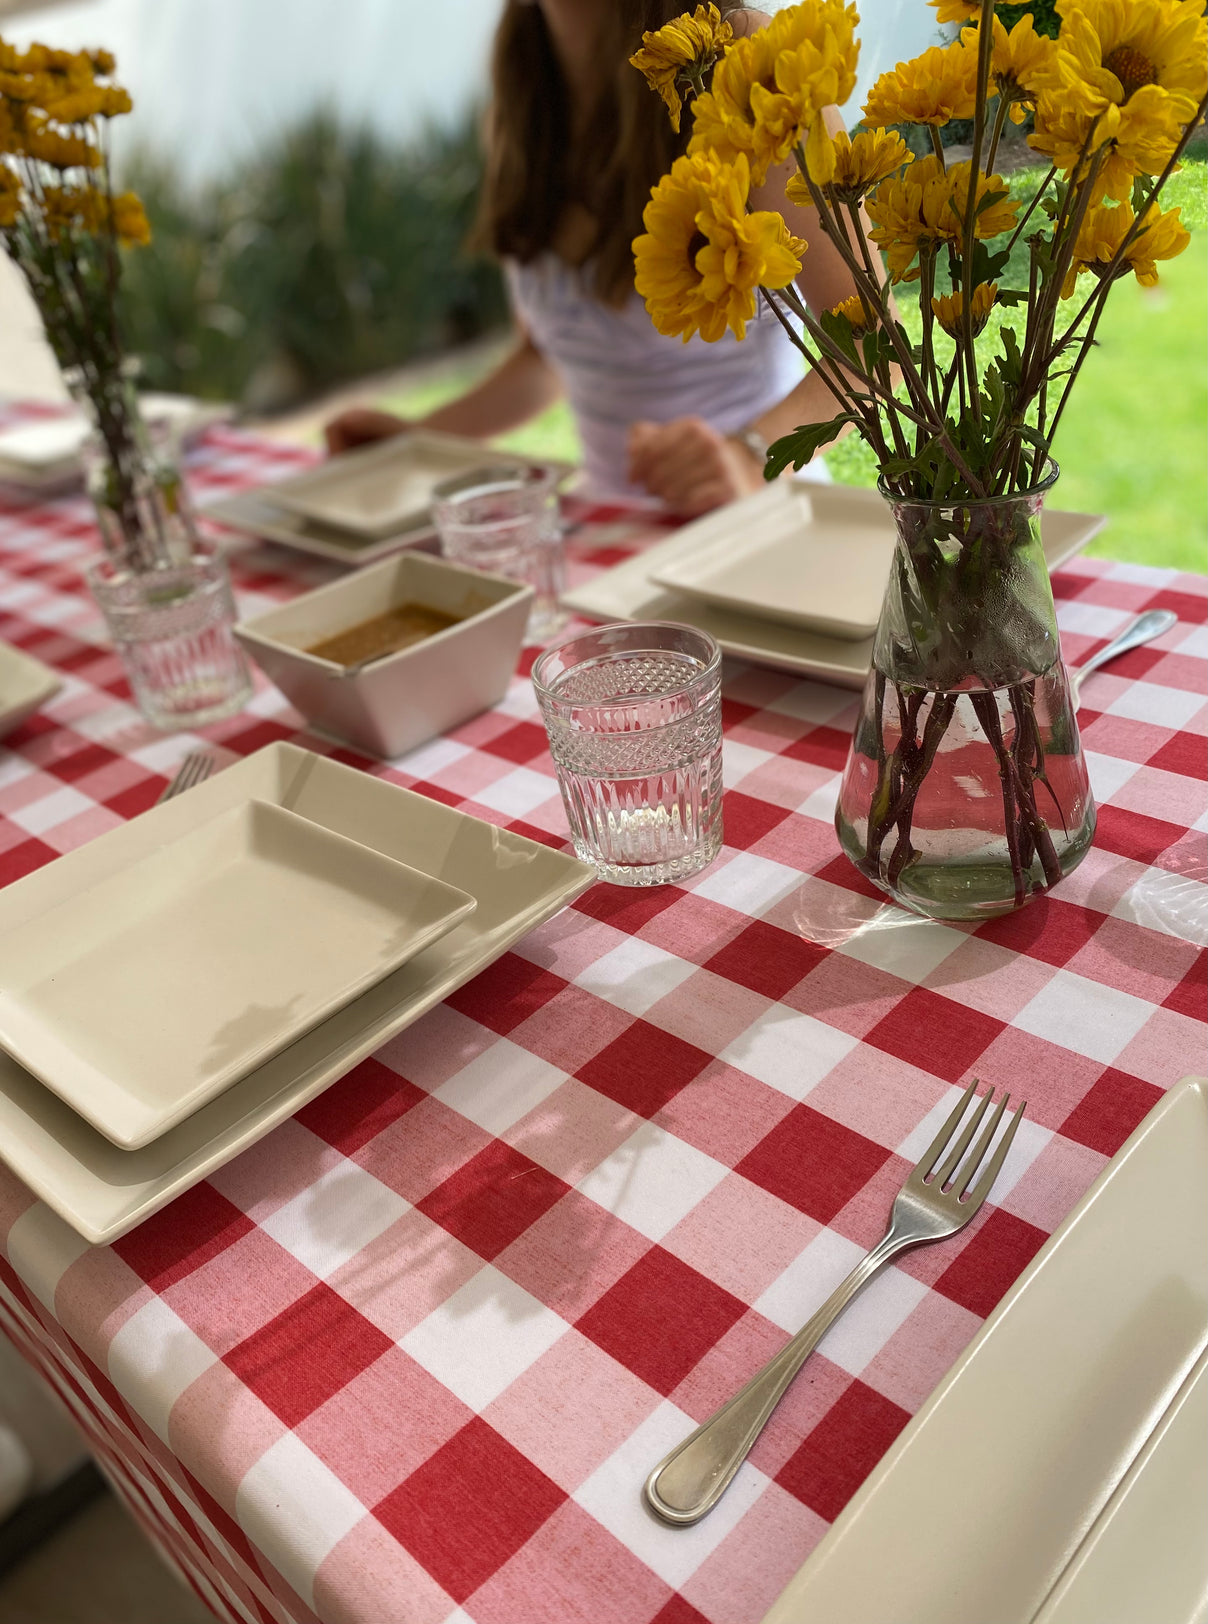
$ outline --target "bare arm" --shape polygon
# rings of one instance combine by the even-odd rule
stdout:
[[[515,346],[494,370],[468,392],[425,416],[415,425],[474,438],[488,438],[507,431],[537,415],[561,397],[562,387],[556,372],[528,334],[522,331]]]
[[[490,438],[523,423],[555,402],[563,392],[557,374],[526,332],[521,330],[516,343],[496,368],[469,391],[419,419],[409,420],[372,408],[351,408],[327,424],[325,431],[329,450],[334,453],[398,434],[410,428],[423,427],[475,438]]]

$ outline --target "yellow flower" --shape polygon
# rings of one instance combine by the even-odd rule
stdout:
[[[834,316],[845,318],[851,327],[853,336],[858,336],[877,327],[877,317],[865,307],[861,297],[857,294],[849,297],[833,307],[829,313]]]
[[[1096,204],[1088,210],[1078,235],[1073,260],[1062,290],[1063,298],[1074,294],[1078,274],[1089,271],[1102,281],[1136,218],[1130,204],[1123,203],[1118,205]],[[1177,208],[1163,212],[1152,204],[1144,213],[1140,230],[1124,250],[1120,262],[1112,273],[1112,281],[1133,273],[1142,286],[1153,286],[1159,282],[1155,261],[1175,258],[1189,246],[1190,236],[1181,223],[1181,210]]]
[[[99,86],[94,84],[83,88],[71,89],[60,95],[47,96],[41,103],[47,113],[60,123],[69,124],[84,123],[98,117],[106,119],[130,112],[133,104],[127,92],[118,86]]]
[[[1153,86],[1181,103],[1185,117],[1189,118],[1208,85],[1208,66],[1205,61],[1208,30],[1200,0],[1057,0],[1063,20],[1059,38],[1062,77],[1084,84],[1106,105],[1125,106],[1142,87]]]
[[[873,224],[872,238],[885,253],[892,280],[916,280],[919,269],[910,270],[917,253],[929,251],[943,242],[957,243],[962,239],[969,192],[971,164],[966,161],[945,171],[938,157],[931,155],[917,161],[900,176],[883,181],[867,198],[867,212]],[[998,175],[986,176],[977,172],[975,203],[980,207],[974,222],[975,238],[995,237],[1013,225],[1019,202],[1011,198],[1005,181]]]
[[[767,27],[734,42],[714,72],[710,91],[696,100],[690,152],[712,151],[724,161],[733,161],[741,152],[748,158],[753,184],[762,184],[770,167],[783,162],[804,133],[807,137],[807,157],[815,179],[825,181],[831,148],[821,117],[824,106],[847,99],[853,86],[858,49],[855,8],[838,0],[808,0],[778,13]]]
[[[143,246],[151,241],[151,231],[142,202],[134,192],[125,192],[114,197],[112,201],[111,223],[118,240],[123,246]]]
[[[23,139],[24,151],[29,157],[46,163],[61,170],[74,167],[97,168],[102,162],[101,153],[85,136],[65,135],[50,127],[44,117],[32,113],[27,121]]]
[[[980,14],[980,0],[929,0],[929,4],[935,8],[937,13],[936,22],[942,25],[954,22],[964,23],[975,20]]]
[[[977,53],[960,40],[947,47],[931,47],[917,58],[897,65],[895,69],[882,75],[874,84],[864,106],[863,123],[871,126],[907,123],[942,125],[952,120],[973,117],[976,99]]]
[[[783,161],[798,133],[788,99],[777,94],[775,79],[775,52],[769,29],[765,28],[736,40],[714,70],[710,90],[696,99],[693,109],[693,131],[688,153],[714,152],[721,161],[733,161],[741,154],[747,158],[755,184],[761,183],[772,164]],[[761,116],[757,119],[754,97],[761,99]]]
[[[19,178],[8,165],[0,160],[0,229],[14,226],[20,211],[21,197],[21,187]]]
[[[964,304],[963,293],[959,288],[950,294],[933,297],[931,301],[931,309],[941,328],[951,336],[956,337],[960,329]],[[984,329],[998,292],[997,283],[980,283],[973,290],[971,300],[972,330],[975,337]]]
[[[833,176],[825,191],[830,199],[843,203],[857,203],[869,189],[913,161],[913,155],[899,133],[883,129],[860,130],[852,140],[844,130],[831,137],[833,149]],[[790,201],[805,206],[812,206],[813,200],[803,177],[795,174],[787,183],[786,194]]]
[[[680,87],[681,80],[700,93],[703,88],[703,76],[733,42],[731,23],[722,20],[716,4],[701,4],[692,15],[686,13],[658,30],[644,32],[642,49],[629,58],[631,65],[644,74],[650,87],[658,93],[667,105],[673,129],[679,132],[682,106]]]
[[[698,330],[706,341],[717,341],[728,328],[740,339],[745,336],[745,324],[754,314],[758,287],[782,288],[798,273],[805,244],[789,234],[780,215],[768,211],[746,212],[751,176],[746,156],[740,153],[732,164],[722,163],[708,153],[681,156],[654,189],[643,216],[646,233],[635,240],[635,284],[659,333],[689,338]]]
[[[1135,174],[1159,174],[1170,157],[1208,84],[1208,27],[1197,0],[1057,0],[1063,20],[1057,50],[1043,78],[1036,104],[1036,129],[1029,142],[1060,169],[1080,180],[1086,171],[1079,167],[1081,153],[1100,154],[1097,195],[1126,199]]]
[[[1056,40],[1036,32],[1031,14],[1024,14],[1009,33],[997,17],[993,19],[994,42],[990,68],[992,95],[995,91],[1009,102],[1009,117],[1018,125],[1026,119],[1028,106],[1033,105],[1037,93],[1048,81],[1052,73],[1058,48]],[[962,31],[962,38],[971,50],[977,49],[978,28]]]
[[[817,184],[827,184],[834,176],[835,153],[822,116],[824,107],[844,104],[854,89],[859,48],[855,32],[858,16],[854,6],[842,4],[842,0],[810,0],[784,10],[775,15],[769,29],[778,47],[774,72],[778,90],[789,97],[798,119],[798,127],[806,131],[806,160],[810,178]]]

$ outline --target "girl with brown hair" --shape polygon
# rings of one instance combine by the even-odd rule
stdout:
[[[328,445],[333,452],[419,426],[485,439],[515,427],[566,395],[575,413],[583,445],[586,488],[596,495],[651,496],[682,515],[697,515],[760,486],[765,444],[799,424],[833,415],[832,397],[818,379],[802,373],[801,358],[773,316],[762,308],[741,344],[728,333],[715,344],[658,335],[634,289],[633,242],[651,189],[686,145],[691,120],[676,135],[662,103],[629,62],[645,31],[657,29],[683,9],[683,0],[506,0],[495,42],[485,181],[477,240],[501,257],[519,327],[516,345],[497,368],[471,391],[411,425],[387,413],[354,408],[327,425]],[[845,266],[809,215],[784,199],[788,168],[773,172],[751,198],[752,208],[778,210],[793,233],[809,242],[798,285],[813,311],[829,309],[854,292]],[[721,0],[736,35],[765,25],[766,15]]]

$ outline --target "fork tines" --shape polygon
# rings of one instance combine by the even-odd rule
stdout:
[[[159,797],[157,805],[182,793],[206,780],[214,771],[216,764],[215,757],[207,751],[194,751],[186,755],[176,773]]]
[[[983,1095],[947,1155],[943,1156],[978,1087],[979,1079],[974,1077],[917,1166],[925,1184],[944,1189],[949,1187],[958,1200],[982,1201],[998,1175],[1026,1109],[1026,1100],[1020,1103],[976,1187],[971,1188],[1002,1120],[1010,1095],[1005,1090],[967,1159],[966,1153],[994,1098],[992,1087]]]

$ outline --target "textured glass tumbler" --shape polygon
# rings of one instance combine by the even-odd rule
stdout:
[[[681,880],[702,870],[718,853],[722,839],[721,654],[715,642],[704,632],[671,623],[609,625],[580,634],[538,656],[532,672],[577,856],[595,866],[601,878],[623,885],[655,885]]]
[[[442,482],[433,490],[432,513],[445,557],[463,566],[517,580],[533,587],[535,596],[525,633],[526,643],[544,642],[557,633],[569,618],[558,603],[565,584],[564,550],[554,470],[532,465],[502,463],[485,466]]]
[[[97,560],[87,571],[88,584],[124,664],[136,704],[149,723],[166,731],[192,728],[221,719],[240,709],[251,695],[252,685],[246,661],[232,634],[235,613],[226,561],[218,555],[196,555],[189,565],[136,573],[116,568],[108,559]]]

